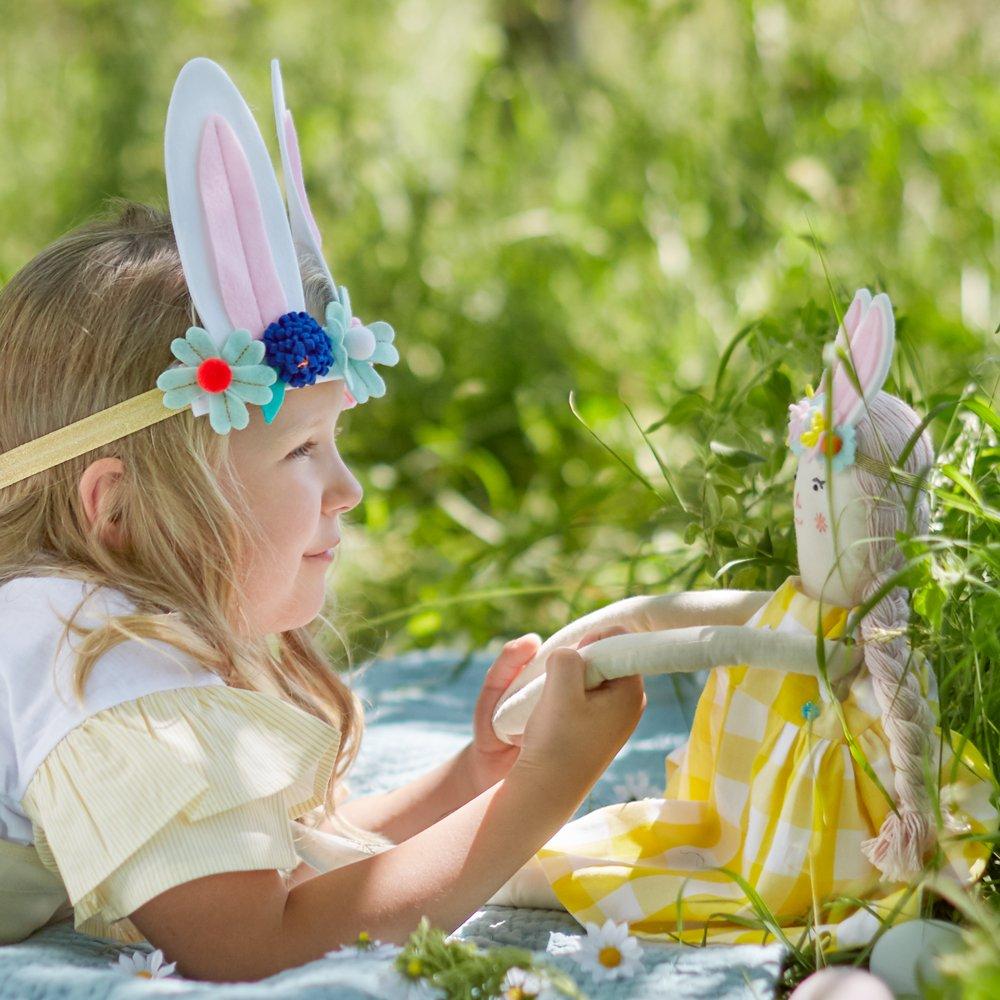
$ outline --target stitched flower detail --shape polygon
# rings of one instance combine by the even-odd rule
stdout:
[[[800,434],[799,439],[803,446],[810,449],[816,446],[820,437],[826,429],[826,421],[822,410],[818,408],[814,408],[811,413],[806,429]]]
[[[265,344],[252,338],[247,330],[232,331],[219,351],[205,329],[191,326],[183,338],[173,339],[170,350],[182,364],[170,367],[160,374],[155,385],[164,392],[163,404],[170,409],[179,409],[202,397],[207,398],[210,424],[217,433],[228,434],[231,429],[244,429],[249,421],[248,402],[263,406],[270,401],[277,374],[271,366],[262,363],[265,352]]]
[[[363,403],[372,397],[380,397],[385,394],[386,388],[384,381],[374,368],[375,363],[393,367],[398,362],[399,354],[393,343],[394,329],[387,323],[379,321],[366,325],[352,315],[349,293],[344,286],[339,286],[337,297],[328,304],[325,315],[326,322],[325,331],[329,335],[335,368],[343,373],[348,390],[358,403]]]
[[[813,721],[819,717],[820,713],[820,709],[814,701],[809,700],[804,703],[801,708],[802,717],[808,722]]]

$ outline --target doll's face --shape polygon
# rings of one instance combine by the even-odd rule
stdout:
[[[850,469],[832,473],[820,455],[812,452],[800,456],[794,487],[794,518],[800,576],[805,591],[811,596],[833,605],[849,607],[859,603],[864,576],[868,533],[866,507],[854,474]]]

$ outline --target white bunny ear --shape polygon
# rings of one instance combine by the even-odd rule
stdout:
[[[838,342],[844,337],[852,337],[856,331],[860,321],[872,303],[872,295],[866,287],[857,290],[850,306],[844,316],[842,325],[838,333]]]
[[[286,105],[279,61],[274,58],[271,63],[271,76],[275,121],[284,177],[290,227],[295,245],[315,257],[325,274],[332,292],[336,295],[336,286],[322,251],[322,238],[310,208],[305,188],[297,135],[291,113]]]
[[[213,61],[197,57],[183,66],[174,87],[167,115],[165,142],[165,163],[170,213],[187,285],[204,328],[219,348],[234,329],[247,329],[255,339],[283,313],[304,309],[304,296],[292,238],[273,166],[252,113],[226,73]]]
[[[895,342],[895,327],[892,307],[888,295],[881,293],[874,297],[853,324],[854,328],[845,345],[838,335],[837,352],[844,349],[857,377],[857,385],[840,357],[833,362],[832,383],[832,412],[835,425],[854,425],[860,418],[865,406],[881,389],[889,373]],[[853,311],[863,291],[867,295],[867,290],[862,290],[855,298],[849,313]]]

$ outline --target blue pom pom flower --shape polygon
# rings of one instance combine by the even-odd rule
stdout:
[[[183,338],[174,338],[170,349],[181,364],[172,366],[161,373],[155,385],[164,392],[163,402],[166,407],[176,409],[189,405],[200,396],[207,399],[210,424],[218,434],[228,434],[231,429],[244,429],[249,421],[248,402],[263,406],[273,398],[271,386],[277,378],[275,369],[263,363],[265,348],[261,341],[253,339],[247,330],[235,330],[228,336],[220,351],[206,331],[199,327],[190,327]]]
[[[335,369],[342,373],[349,391],[359,404],[371,398],[384,396],[386,389],[385,382],[374,368],[375,363],[393,367],[398,362],[399,354],[393,343],[394,330],[387,322],[379,321],[366,325],[352,315],[349,294],[345,286],[339,286],[337,297],[328,304],[325,315],[326,323],[325,329],[330,339]]]

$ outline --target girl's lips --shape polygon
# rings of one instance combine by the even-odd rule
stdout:
[[[305,556],[304,558],[314,560],[331,562],[333,558],[333,549],[328,549],[321,552]]]

